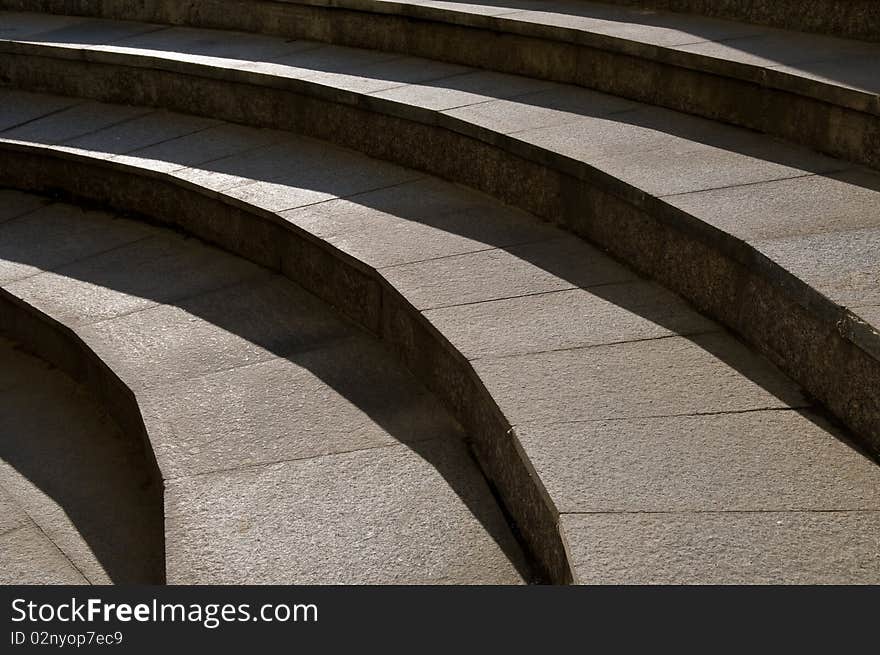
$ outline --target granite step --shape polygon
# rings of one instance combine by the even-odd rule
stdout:
[[[20,344],[0,337],[0,584],[157,584],[165,580],[162,510],[157,487],[153,482],[148,461],[97,401],[82,387],[58,369],[23,351]],[[6,211],[23,205],[3,203]]]
[[[73,25],[43,33],[5,43],[20,54],[2,57],[11,84],[89,98],[151,105],[240,123],[301,132],[485,191],[502,201],[569,228],[688,299],[694,306],[742,336],[830,409],[875,453],[880,452],[880,336],[870,319],[878,306],[877,222],[880,176],[873,170],[728,125],[571,86],[390,54],[251,34],[72,18]],[[89,105],[75,107],[32,124],[26,99],[10,98],[6,137],[28,143],[34,129],[45,144],[55,144],[77,114],[92,111]],[[116,138],[147,121],[118,108]],[[92,127],[84,116],[75,121],[81,140],[61,147],[88,145]],[[265,187],[254,187],[265,210],[285,210]]]
[[[811,34],[705,16],[575,0],[488,0],[466,3],[431,0],[285,0],[281,2],[200,0],[182,5],[175,0],[157,0],[148,3],[39,0],[3,0],[1,8],[79,14],[83,17],[123,19],[200,28],[223,28],[372,49],[578,85],[779,136],[858,163],[880,167],[880,76],[875,65],[880,57],[880,43]],[[97,25],[86,21],[41,33],[34,30],[31,17],[6,16],[8,39],[70,39],[88,44]],[[854,36],[878,40],[878,9],[846,2],[846,10],[834,11],[862,29]],[[798,5],[798,16],[810,16],[811,8]],[[759,8],[779,3],[758,3]]]
[[[282,276],[172,231],[97,211],[4,190],[1,197],[6,218],[0,225],[0,278],[5,301],[3,325],[14,333],[13,313],[27,313],[68,331],[129,390],[159,472],[164,498],[147,517],[107,491],[128,478],[108,454],[94,457],[86,484],[68,499],[56,497],[51,488],[72,486],[83,444],[65,443],[58,431],[59,417],[26,411],[44,405],[69,412],[77,406],[67,398],[18,389],[0,392],[0,421],[9,440],[2,456],[3,488],[8,469],[46,489],[58,502],[45,533],[72,531],[62,512],[70,515],[83,540],[112,539],[133,571],[111,571],[121,553],[100,541],[89,563],[106,577],[85,575],[89,582],[129,582],[152,561],[139,556],[146,546],[122,540],[150,518],[160,535],[158,556],[168,584],[296,584],[357,583],[514,584],[533,579],[523,554],[468,448],[466,434],[430,394],[371,337],[340,318],[324,304]],[[4,557],[41,566],[33,548],[8,537]],[[34,352],[59,353],[59,345],[34,330],[17,334]],[[111,384],[73,364],[70,371],[95,388]],[[103,439],[136,446],[138,434],[119,431]],[[42,579],[15,572],[15,582],[60,581],[48,567]],[[118,398],[99,398],[110,414],[130,411]],[[108,533],[91,535],[104,522]],[[54,356],[63,367],[69,358]]]
[[[303,136],[159,111],[148,114],[122,107],[71,99],[72,113],[57,121],[59,97],[5,92],[18,99],[7,106],[29,107],[30,138],[40,132],[40,115],[51,140],[4,140],[9,167],[3,179],[29,189],[60,193],[172,226],[282,273],[378,337],[462,425],[477,458],[544,577],[556,582],[877,582],[880,562],[876,555],[880,471],[797,385],[761,356],[664,288],[640,276],[582,240],[478,192]],[[184,303],[187,314],[209,319],[197,330],[166,304],[78,328],[80,335],[109,366],[130,371],[136,395],[166,388],[198,409],[175,413],[166,402],[143,402],[145,421],[160,419],[157,459],[186,477],[178,492],[210,515],[217,496],[252,507],[262,526],[265,509],[239,497],[240,480],[262,490],[271,485],[254,472],[225,485],[210,474],[224,459],[241,459],[241,436],[258,424],[232,418],[248,407],[289,402],[287,394],[270,393],[266,401],[247,394],[251,375],[281,390],[263,352],[274,337],[275,316],[243,311],[206,293]],[[10,266],[3,287],[49,315],[62,315],[50,272],[35,276],[19,262]],[[229,316],[243,316],[251,346],[229,349],[211,326]],[[216,457],[193,456],[191,443],[172,426],[201,425],[218,445]],[[41,266],[72,274],[64,263],[68,239],[37,251]],[[0,223],[0,248],[24,252],[21,218]],[[119,252],[76,266],[85,271],[115,271]],[[204,400],[235,391],[224,410]],[[157,338],[168,344],[168,357],[150,356]],[[339,355],[346,362],[358,359],[359,344]],[[312,366],[326,365],[328,355],[316,349]],[[291,306],[290,300],[271,300],[262,308]],[[287,450],[309,446],[296,440],[278,445]],[[326,503],[336,503],[343,491],[331,488]],[[83,301],[83,307],[107,307],[116,303]],[[388,462],[375,462],[374,476],[388,469]],[[148,276],[153,289],[163,288],[162,280]],[[300,484],[313,489],[310,470]],[[315,328],[307,333],[318,339],[327,331]],[[155,317],[146,326],[138,314]],[[380,412],[391,400],[376,400]],[[203,543],[181,539],[198,550]],[[203,525],[193,535],[211,534]]]

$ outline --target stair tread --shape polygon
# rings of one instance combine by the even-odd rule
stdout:
[[[235,154],[208,147],[224,123],[166,142],[160,128],[161,160],[152,159],[145,145],[137,156],[114,152],[121,162],[151,176],[161,163],[164,173],[234,200],[273,208],[277,215],[377,269],[466,356],[518,434],[523,449],[552,501],[563,514],[598,504],[607,491],[571,483],[594,468],[595,419],[638,421],[668,417],[678,431],[647,422],[642,439],[681,448],[682,432],[697,413],[707,424],[700,443],[725,442],[733,430],[740,445],[707,447],[703,458],[680,462],[687,476],[702,476],[712,465],[743,473],[726,484],[760,489],[751,495],[732,491],[729,506],[757,512],[833,509],[844,511],[874,507],[878,467],[851,449],[835,429],[801,416],[810,407],[798,388],[760,357],[654,285],[647,284],[588,244],[474,192],[303,137],[235,125]],[[181,307],[160,306],[139,311],[149,322],[124,316],[78,327],[78,333],[146,398],[170,385],[185,385],[199,407],[219,389],[230,389],[224,370],[268,380],[262,369],[277,365],[277,352],[295,352],[302,345],[289,343],[289,323],[254,319],[254,304],[235,304],[222,289],[198,296]],[[500,245],[509,237],[493,228],[476,230],[450,217],[462,211],[508,221],[533,241]],[[241,191],[254,184],[245,177],[224,178],[239,167],[271,179],[281,192],[269,205]],[[672,511],[681,506],[678,480],[671,480],[662,501],[633,493],[631,502],[645,511]],[[350,360],[333,330],[331,338],[320,328],[306,331],[327,361]],[[756,464],[750,442],[768,450],[793,448],[791,467]],[[191,324],[192,315],[242,317],[235,333]],[[805,438],[792,445],[786,422],[733,420],[732,414],[782,414]],[[188,488],[180,506],[197,503],[208,521],[225,511],[226,504],[206,505],[206,497]],[[297,459],[265,474],[254,474],[255,490],[295,474]],[[640,463],[659,482],[668,478],[669,458],[649,454]],[[417,247],[407,248],[406,240],[382,239],[385,231],[401,230],[404,224],[419,224]],[[687,512],[718,511],[719,494],[688,499]],[[217,471],[217,462],[198,474],[222,486],[246,473]],[[467,329],[446,330],[444,326],[482,319],[500,338]],[[212,423],[196,410],[179,414],[182,421],[205,425],[209,441]],[[533,437],[532,426],[567,425],[549,437]],[[167,356],[170,366],[152,355],[161,343],[180,344]],[[215,573],[224,569],[222,555],[214,553],[204,565]],[[229,492],[229,503],[253,503],[247,492]],[[547,344],[545,324],[559,325],[558,341]],[[631,453],[610,454],[609,465],[623,467]],[[848,472],[838,488],[828,476],[831,469]],[[304,207],[281,210],[277,198],[293,199]],[[169,441],[161,459],[175,462],[175,442]],[[177,147],[189,165],[173,168]],[[289,156],[297,166],[276,175]],[[315,187],[335,199],[314,200]],[[0,224],[1,235],[24,217]],[[302,454],[302,444],[295,441],[284,446]],[[815,447],[821,441],[824,458],[815,460]],[[180,571],[192,570],[192,562],[182,558]],[[285,139],[267,146],[266,134]],[[877,572],[870,565],[863,575],[874,580]],[[168,409],[157,401],[157,415],[168,415]],[[350,211],[355,228],[350,232],[345,219]],[[203,539],[199,530],[180,539]],[[608,324],[590,331],[592,319]],[[223,455],[235,459],[236,443]],[[282,365],[278,380],[293,372]],[[346,179],[359,168],[368,174]],[[436,439],[416,442],[427,449]],[[804,486],[792,492],[792,478]]]
[[[135,392],[154,453],[166,482],[165,503],[171,517],[165,542],[169,583],[434,582],[521,583],[525,564],[489,489],[463,445],[460,427],[374,340],[338,318],[325,305],[284,278],[190,238],[97,211],[85,212],[59,202],[28,212],[35,204],[16,194],[23,215],[3,222],[0,250],[3,263],[39,260],[26,277],[4,284],[3,290],[70,328]],[[332,475],[349,494],[335,506],[326,502],[306,513],[305,506],[320,499],[317,477],[307,496],[297,496],[300,478],[279,472],[307,469],[316,458],[324,462],[320,480]],[[360,563],[361,541],[373,536],[379,514],[420,527],[403,532],[384,524],[381,549]],[[374,478],[376,450],[396,449],[386,474],[413,481],[405,494]],[[70,232],[77,219],[87,221],[106,238],[115,232],[119,246],[99,251]],[[235,478],[236,494],[210,491],[217,480]],[[65,257],[39,257],[66,243],[77,247],[64,249]],[[308,562],[331,562],[331,573]],[[257,506],[263,514],[262,525],[252,522]],[[326,521],[338,521],[338,531],[324,530]],[[285,509],[301,512],[296,520],[285,515]],[[208,514],[214,520],[209,530],[202,524]],[[26,237],[34,247],[23,248]],[[287,506],[297,498],[299,508]]]

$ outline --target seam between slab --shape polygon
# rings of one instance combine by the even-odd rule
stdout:
[[[594,344],[584,344],[565,347],[536,350],[495,355],[485,355],[467,359],[472,362],[500,360],[526,356],[562,352],[588,350],[627,344],[657,341],[674,338],[686,338],[725,332],[719,325],[716,329],[682,333],[674,333],[652,337],[637,338],[617,341],[612,341]]]
[[[412,451],[410,444],[421,444],[432,441],[440,441],[445,439],[439,436],[432,436],[405,442],[398,441],[394,443],[382,444],[347,450],[336,451],[308,456],[284,458],[267,462],[258,462],[225,468],[221,468],[173,477],[166,478],[164,483],[175,483],[185,480],[223,473],[230,473],[267,467],[282,464],[331,458],[343,455],[395,448],[405,448]],[[463,441],[456,437],[456,441]]]
[[[95,252],[73,260],[62,263],[56,266],[40,270],[35,273],[1,282],[0,287],[13,295],[18,296],[8,289],[8,286],[21,282],[49,273],[53,273],[58,274],[59,269],[85,262],[93,258],[99,257],[149,239],[157,238],[157,235],[150,234],[128,241],[124,242],[103,250]],[[1,258],[0,261],[16,261]],[[64,204],[62,203],[51,203],[54,204]],[[117,215],[112,218],[119,218]]]
[[[48,112],[39,116],[35,117],[0,130],[0,137],[1,137],[8,132],[41,120],[41,119],[61,113],[67,110],[90,102],[88,99],[72,99],[71,104],[65,106]],[[52,96],[56,98],[60,96]]]
[[[682,418],[733,415],[766,412],[800,412],[800,410],[812,410],[814,406],[808,403],[803,405],[773,406],[752,408],[736,410],[725,410],[670,414],[605,417],[545,422],[541,425],[550,427],[555,426],[600,423],[616,421],[621,422],[651,419]],[[512,425],[513,428],[523,428],[528,429],[532,424],[527,421],[520,421]]]
[[[188,294],[159,301],[136,295],[134,297],[153,302],[153,304],[117,314],[113,316],[100,319],[96,321],[78,323],[70,327],[79,328],[94,327],[123,318],[131,317],[137,314],[167,307],[172,309],[176,308],[186,312],[185,308],[179,307],[178,303],[198,298],[205,295],[209,295],[213,293],[229,291],[259,279],[264,276],[268,279],[274,276],[283,277],[273,271],[260,269],[252,275],[215,287],[198,291]],[[202,322],[217,325],[199,316],[190,314]]]
[[[622,280],[595,284],[581,287],[573,286],[521,294],[459,303],[447,305],[434,306],[417,310],[423,314],[442,310],[446,309],[499,302],[516,299],[541,296],[578,290],[583,290],[587,291],[608,286],[624,284],[628,282],[645,281],[638,278],[631,280]],[[450,255],[453,256],[462,256],[460,255]]]
[[[60,141],[56,141],[45,145],[51,146],[74,147],[67,145],[72,141],[82,138],[92,136],[104,130],[120,126],[139,119],[156,114],[159,112],[155,109],[147,107],[144,111],[118,121],[107,124],[95,129],[71,137]],[[95,152],[92,149],[88,152]]]
[[[194,117],[197,118],[203,118],[210,122],[204,126],[185,133],[165,138],[155,142],[138,146],[124,152],[111,155],[107,160],[114,160],[114,158],[135,155],[139,151],[166,144],[181,138],[188,137],[201,132],[225,123],[214,119],[206,117]],[[175,113],[160,109],[154,112],[154,114],[164,114],[173,115]],[[98,152],[89,149],[88,152]],[[180,115],[187,116],[186,114],[178,114]],[[150,160],[153,161],[163,161],[161,160]],[[82,150],[88,150],[83,148]]]
[[[0,226],[12,221],[22,218],[46,208],[56,203],[50,200],[36,207],[19,214],[14,215],[0,221]],[[19,191],[17,189],[8,189],[12,190]],[[0,190],[2,190],[1,186]]]
[[[136,396],[147,391],[155,391],[180,385],[223,373],[228,373],[277,361],[291,361],[287,355],[301,355],[315,352],[351,339],[356,339],[362,336],[361,334],[343,334],[337,336],[333,336],[305,346],[282,349],[283,354],[279,354],[265,346],[254,343],[243,338],[248,343],[258,348],[261,352],[253,353],[254,358],[250,361],[230,366],[213,369],[187,376],[180,377],[170,381],[160,380],[153,384],[133,386],[124,380]],[[203,322],[210,323],[201,319]]]
[[[856,170],[856,167],[848,166],[840,169],[834,169],[817,173],[813,172],[802,174],[768,179],[749,182],[726,185],[660,195],[655,197],[662,199],[673,198],[682,196],[693,195],[708,192],[754,186],[792,180],[814,177],[827,177]]]
[[[510,248],[514,248],[529,245],[533,245],[565,238],[563,235],[559,235],[509,243],[502,245],[493,245],[483,244],[487,247],[473,250],[451,253],[428,258],[391,264],[385,266],[377,267],[376,271],[385,271],[405,266],[438,261],[456,257],[461,257],[478,253],[483,253],[493,251],[506,251]],[[442,214],[438,214],[437,218],[455,214],[455,211]],[[346,233],[342,233],[329,238],[333,238],[337,236],[345,236]],[[446,233],[446,231],[439,228],[435,228],[437,231]],[[346,234],[358,234],[361,232],[353,231]]]
[[[560,512],[560,516],[571,515],[666,515],[733,514],[822,514],[849,513],[863,513],[880,514],[880,509],[867,508],[863,509],[759,509],[703,510],[699,509],[689,510],[604,510],[582,511],[570,511]]]
[[[31,515],[23,505],[15,503],[21,513],[25,515],[27,519],[54,548],[83,579],[90,585],[94,584],[89,578],[73,561],[63,549],[47,534],[43,528]],[[15,498],[4,486],[0,485],[0,489],[2,489],[7,497],[11,499]],[[18,526],[23,528],[28,526]]]

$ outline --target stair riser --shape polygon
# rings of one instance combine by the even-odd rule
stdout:
[[[578,85],[779,136],[838,157],[880,169],[880,102],[876,96],[843,89],[830,90],[827,86],[775,71],[617,39],[513,22],[499,28],[490,17],[470,16],[461,18],[462,24],[443,22],[442,15],[432,20],[380,13],[272,2],[237,2],[216,0],[188,3],[165,0],[146,2],[31,2],[19,0],[0,0],[0,8],[37,10],[207,28],[233,29],[401,53]]]
[[[558,514],[525,461],[509,425],[467,361],[415,309],[375,271],[278,219],[275,215],[205,191],[159,173],[149,176],[123,165],[25,147],[6,146],[0,159],[0,184],[32,192],[49,193],[91,203],[182,230],[229,251],[280,272],[324,300],[364,328],[381,337],[397,356],[441,399],[472,438],[474,451],[487,477],[498,490],[506,508],[538,564],[542,578],[558,583],[570,582],[571,577],[557,528]]]
[[[323,139],[482,190],[502,201],[559,224],[587,238],[685,297],[702,311],[740,334],[778,365],[855,432],[872,452],[880,454],[880,335],[747,244],[589,166],[433,112],[296,81],[279,81],[292,91],[255,85],[273,78],[242,73],[231,76],[235,83],[195,76],[196,72],[225,76],[223,69],[173,62],[176,72],[49,58],[0,56],[0,77],[19,87],[118,102],[152,105],[248,124],[289,130]],[[259,243],[229,241],[228,233],[250,236],[253,228],[246,217],[238,217],[220,230],[207,231],[205,238],[243,249],[239,254],[276,269],[281,255],[273,250],[279,242],[275,232],[262,233]],[[323,296],[371,331],[377,332],[381,314],[369,309],[380,292],[355,285],[347,289],[348,300]],[[316,259],[296,273],[307,288],[336,268]],[[172,215],[174,208],[170,203],[155,215]],[[371,275],[356,263],[350,262],[361,275]],[[146,188],[137,198],[154,193]]]
[[[164,505],[164,486],[163,479],[150,443],[137,401],[133,393],[105,363],[70,329],[0,288],[0,332],[16,341],[26,349],[56,367],[82,386],[109,414],[127,438],[132,439],[139,449],[149,475],[150,483],[146,491],[152,498],[151,507],[157,508],[156,515],[147,518],[151,525],[152,541],[159,550],[153,559],[163,567],[155,573],[155,578],[146,582],[157,584],[165,584],[165,562],[164,517],[160,510]]]
[[[701,14],[712,17],[756,23],[789,30],[812,32],[853,39],[880,41],[880,6],[873,0],[761,0],[757,2],[753,0],[603,0],[604,3],[651,9]]]

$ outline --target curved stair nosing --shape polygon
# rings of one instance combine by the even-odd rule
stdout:
[[[445,405],[473,438],[473,450],[488,480],[496,488],[539,569],[540,576],[555,583],[570,583],[572,575],[559,533],[559,513],[523,451],[512,428],[470,364],[429,321],[383,278],[380,272],[269,212],[161,172],[143,170],[127,164],[31,146],[5,143],[0,161],[0,182],[21,190],[70,198],[176,228],[282,274],[309,290],[355,323],[381,339],[391,350]]]
[[[657,10],[699,14],[706,16],[760,24],[778,28],[832,35],[844,38],[880,41],[880,7],[875,0],[772,0],[768,2],[755,2],[751,0],[723,0],[714,2],[703,0],[600,0],[604,3]]]
[[[880,455],[880,334],[871,326],[780,266],[749,244],[587,164],[439,112],[309,82],[200,64],[36,45],[31,55],[0,55],[0,75],[17,87],[105,101],[154,106],[256,126],[292,131],[328,141],[475,188],[583,236],[690,301],[698,309],[741,335],[846,424],[872,453]],[[375,331],[379,316],[361,321]],[[61,58],[34,57],[35,52],[61,54]],[[263,257],[259,248],[245,256]],[[355,293],[349,302],[363,300]]]
[[[735,62],[602,34],[426,6],[352,1],[242,2],[207,0],[183,4],[174,0],[157,0],[147,3],[98,3],[81,0],[71,2],[0,0],[0,8],[48,12],[196,27],[230,29],[400,53],[593,88],[608,93],[772,134],[857,163],[880,168],[880,96],[750,64]],[[737,101],[748,96],[748,104]]]
[[[84,388],[113,419],[127,438],[134,440],[146,463],[150,481],[148,493],[153,494],[156,507],[164,507],[164,480],[149,438],[135,394],[97,354],[70,328],[0,287],[0,333],[12,338],[26,349],[60,370]],[[165,530],[158,530],[156,536],[160,541],[160,579],[152,582],[156,584],[165,584]],[[159,526],[164,523],[164,516],[156,516],[155,520]]]

